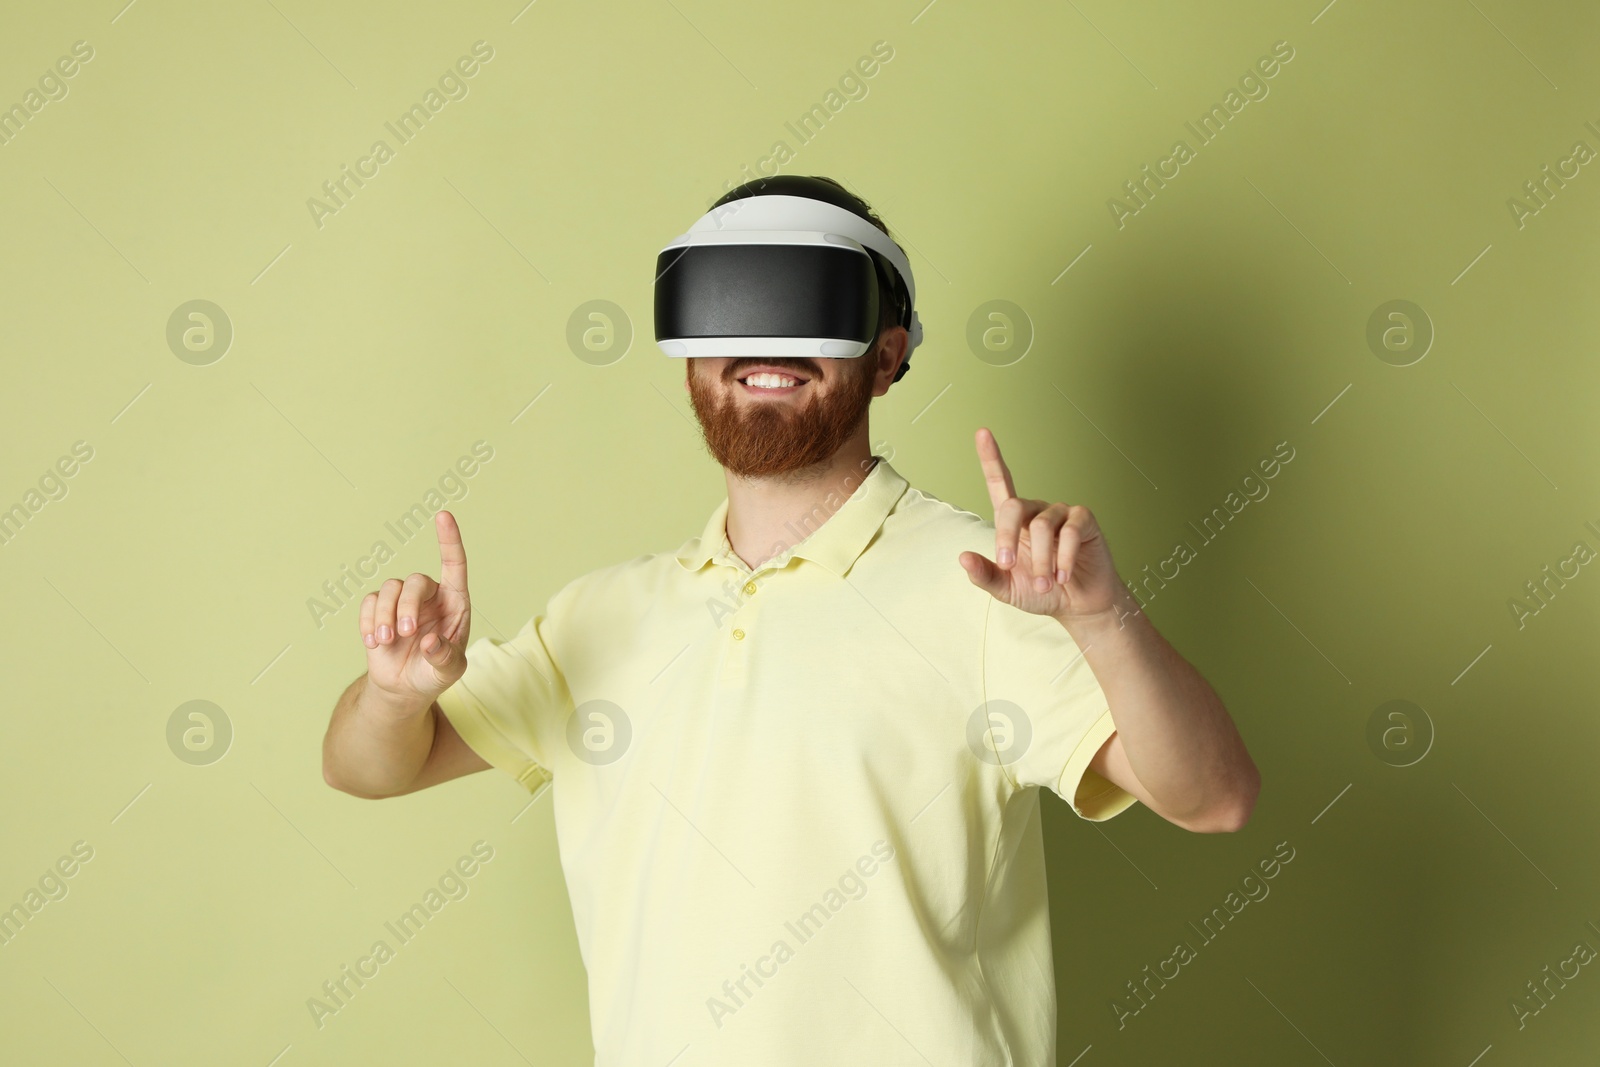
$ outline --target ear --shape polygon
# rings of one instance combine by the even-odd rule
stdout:
[[[872,396],[883,396],[894,381],[900,366],[905,360],[909,343],[909,333],[905,327],[895,326],[881,332],[875,355],[877,362]]]

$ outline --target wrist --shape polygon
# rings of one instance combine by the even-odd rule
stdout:
[[[1079,644],[1122,631],[1145,618],[1140,604],[1120,579],[1116,578],[1114,592],[1111,605],[1102,611],[1084,614],[1061,613],[1054,616],[1061,625],[1068,630]]]
[[[419,716],[427,712],[434,702],[434,698],[415,694],[398,693],[381,688],[368,676],[366,683],[357,700],[358,708],[374,716],[389,722],[399,722]]]

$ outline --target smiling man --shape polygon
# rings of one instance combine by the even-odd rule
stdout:
[[[361,798],[398,796],[494,766],[534,793],[551,782],[559,848],[587,978],[596,1065],[1043,1064],[1054,1062],[1056,1010],[1038,792],[1049,788],[1087,820],[1104,821],[1137,803],[1191,832],[1233,832],[1248,821],[1259,787],[1258,773],[1216,692],[1152,627],[1117,574],[1104,534],[1086,506],[1019,497],[993,434],[978,429],[974,445],[993,508],[993,522],[918,490],[869,446],[868,407],[908,370],[910,290],[881,277],[871,342],[856,358],[744,355],[688,358],[685,385],[728,494],[682,547],[621,562],[570,580],[513,636],[470,638],[465,551],[453,515],[436,515],[443,574],[389,580],[363,601],[360,623],[369,669],[339,698],[323,746],[327,783]],[[887,230],[865,204],[828,179],[789,177],[728,194],[812,196]]]

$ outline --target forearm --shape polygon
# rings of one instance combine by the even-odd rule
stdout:
[[[435,714],[432,703],[418,708],[393,706],[369,686],[365,673],[348,687],[337,702],[323,744],[323,775],[328,785],[354,795],[371,798],[390,796],[403,791],[414,781],[427,760],[435,740]]]
[[[1165,815],[1184,821],[1211,816],[1248,815],[1259,787],[1259,774],[1230,716],[1212,687],[1160,634],[1119,579],[1117,605],[1109,612],[1087,619],[1059,619],[1077,643],[1105,693],[1129,766]]]

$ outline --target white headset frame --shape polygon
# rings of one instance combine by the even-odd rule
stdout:
[[[907,359],[922,340],[923,331],[915,306],[915,280],[906,256],[896,243],[869,221],[844,208],[808,197],[771,194],[741,198],[709,210],[682,235],[669,242],[661,252],[678,248],[733,244],[831,244],[863,251],[868,248],[884,257],[904,282],[912,306]],[[754,356],[848,358],[864,355],[866,343],[834,338],[758,338],[726,337],[658,341],[658,346],[667,356],[684,357]]]

